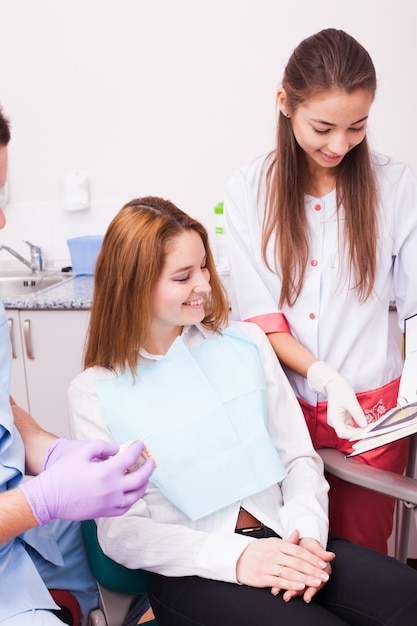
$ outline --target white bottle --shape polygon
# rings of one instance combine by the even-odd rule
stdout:
[[[226,226],[224,214],[224,208],[223,201],[215,206],[214,210],[215,218],[215,248],[214,253],[216,266],[218,270],[229,271],[229,261],[228,256]]]

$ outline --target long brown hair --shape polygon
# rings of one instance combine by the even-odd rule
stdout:
[[[99,366],[122,371],[128,368],[135,374],[139,355],[138,350],[143,344],[149,332],[151,323],[151,304],[152,292],[164,266],[168,245],[184,230],[193,230],[201,236],[206,253],[206,266],[210,273],[211,293],[206,305],[203,323],[206,327],[217,330],[227,323],[228,307],[226,294],[216,271],[212,253],[210,249],[207,231],[201,223],[186,214],[169,201],[151,196],[132,200],[124,205],[109,225],[96,263],[93,300],[84,363],[84,367]]]
[[[277,128],[276,149],[269,155],[263,175],[266,182],[266,211],[263,226],[262,253],[265,264],[280,275],[282,284],[279,304],[293,305],[298,297],[303,285],[309,251],[309,238],[306,219],[303,190],[308,179],[305,155],[295,139],[289,118],[279,113]],[[351,93],[359,89],[365,90],[374,98],[376,90],[376,77],[374,65],[368,52],[352,37],[342,30],[326,29],[302,41],[292,54],[284,71],[282,86],[286,93],[289,113],[294,113],[299,105],[324,92],[336,89]],[[370,157],[366,136],[363,141],[346,154],[337,169],[336,192],[337,208],[343,205],[345,212],[344,240],[346,244],[350,270],[354,277],[356,290],[360,300],[365,300],[372,291],[375,278],[377,226],[376,206],[377,196],[375,177]],[[271,268],[267,258],[267,247],[272,235],[274,239],[275,268]]]

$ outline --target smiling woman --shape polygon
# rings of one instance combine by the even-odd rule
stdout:
[[[206,252],[200,235],[196,232],[191,230],[180,233],[168,246],[164,267],[154,287],[152,295],[152,321],[150,331],[142,347],[152,353],[161,354],[166,353],[174,338],[180,335],[184,326],[189,324],[198,323],[204,319],[206,300],[211,291],[210,282],[210,274],[206,265]]]
[[[162,354],[185,325],[200,322],[215,330],[227,319],[228,305],[225,291],[215,269],[213,256],[208,246],[208,235],[206,229],[198,222],[178,209],[170,202],[154,197],[146,197],[130,201],[123,207],[109,225],[97,261],[95,273],[95,284],[89,335],[85,358],[85,366],[99,365],[113,369],[129,367],[133,373],[137,367],[138,355],[137,350],[132,351],[132,346],[138,346],[148,349],[158,346]],[[109,330],[102,333],[102,324]]]
[[[366,426],[378,408],[385,412],[396,405],[402,361],[398,344],[392,339],[389,326],[389,302],[394,292],[400,324],[417,311],[417,292],[412,280],[417,262],[417,181],[409,167],[369,150],[367,131],[368,119],[376,90],[376,73],[372,59],[363,46],[345,31],[329,28],[304,39],[293,51],[285,68],[277,97],[278,111],[276,147],[265,157],[259,158],[234,173],[227,187],[225,201],[231,278],[233,285],[232,310],[237,318],[256,322],[267,334],[300,402],[315,448],[334,447],[349,455],[358,426]],[[392,530],[394,501],[331,478],[330,523],[332,533],[384,552]],[[359,461],[402,474],[406,463],[408,442],[404,440],[354,458]]]
[[[264,333],[255,324],[227,322],[228,304],[215,268],[205,228],[170,202],[152,196],[131,201],[120,210],[108,228],[97,263],[85,370],[72,381],[69,392],[69,406],[77,438],[102,437],[120,442],[140,437],[159,461],[142,500],[120,519],[98,521],[98,539],[106,555],[130,569],[143,568],[150,571],[148,592],[159,626],[202,624],[206,626],[291,623],[304,626],[370,625],[378,621],[396,626],[411,625],[417,614],[417,574],[409,567],[380,554],[328,536],[327,491],[321,460],[314,450],[300,408],[283,371]]]
[[[278,90],[278,103],[281,111],[291,120],[292,130],[297,143],[304,153],[309,174],[306,178],[304,185],[305,192],[314,197],[320,197],[324,196],[335,188],[337,179],[336,166],[340,164],[347,153],[361,143],[366,135],[366,124],[374,95],[367,90],[361,89],[348,93],[338,88],[318,94],[297,107],[291,115],[285,111],[290,107],[285,89]]]

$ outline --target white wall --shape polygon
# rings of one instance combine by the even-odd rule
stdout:
[[[417,83],[415,76],[417,49],[413,0],[293,0],[287,3],[278,0],[31,0],[0,0],[0,101],[13,123],[9,173],[10,196],[6,210],[8,225],[0,235],[0,241],[27,253],[23,238],[43,246],[48,262],[69,258],[66,237],[103,233],[112,215],[130,198],[153,193],[170,199],[213,229],[212,208],[222,197],[227,178],[235,168],[272,147],[275,127],[275,93],[285,64],[291,52],[301,39],[331,25],[348,31],[366,47],[374,59],[380,84],[370,120],[370,137],[373,147],[412,165],[417,172]],[[88,170],[91,193],[91,209],[71,214],[61,210],[60,184],[66,172],[79,169]],[[2,252],[0,263],[5,263],[7,254]]]

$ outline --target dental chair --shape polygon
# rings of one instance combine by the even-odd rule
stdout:
[[[139,593],[147,593],[149,573],[143,570],[131,570],[117,563],[105,555],[98,542],[96,524],[94,520],[82,521],[82,530],[90,567],[97,582],[100,599],[99,608],[91,612],[89,616],[89,626],[121,626],[128,613],[132,599]],[[145,626],[157,626],[157,622],[154,618],[139,622]]]
[[[395,544],[394,557],[406,564],[409,540],[410,524],[413,517],[417,525],[417,480],[414,476],[417,450],[417,433],[410,437],[409,459],[404,475],[399,475],[389,471],[380,469],[357,462],[354,458],[348,458],[335,449],[325,448],[318,450],[324,464],[325,472],[333,475],[345,481],[397,499],[395,534]]]
[[[406,564],[409,540],[410,524],[413,517],[417,525],[417,479],[415,478],[417,450],[417,433],[409,437],[410,446],[407,466],[403,476],[387,471],[356,462],[354,458],[347,458],[336,449],[324,448],[318,451],[324,463],[325,471],[345,481],[385,495],[390,496],[397,500],[396,511],[394,557]],[[404,365],[401,378],[399,395],[404,398],[408,398],[410,402],[417,400],[415,384],[415,373],[417,365],[416,356],[416,329],[417,314],[404,320],[404,332],[398,339],[404,359]],[[399,328],[395,327],[397,334]]]
[[[331,448],[323,448],[318,451],[324,463],[325,472],[333,475],[345,481],[397,499],[395,541],[395,558],[405,563],[407,559],[410,525],[412,518],[417,522],[417,480],[414,475],[417,452],[417,434],[410,436],[409,460],[404,475],[399,475],[392,472],[359,463],[354,459],[345,457],[343,453]],[[143,570],[131,570],[113,561],[103,553],[97,539],[97,529],[94,520],[82,521],[82,529],[90,566],[98,585],[100,600],[99,608],[91,612],[89,618],[89,626],[120,626],[126,617],[133,597],[138,593],[147,593],[149,573]],[[140,623],[149,626],[157,626],[157,620],[140,621]]]
[[[78,601],[72,593],[66,590],[60,589],[49,589],[49,592],[60,609],[51,611],[53,613],[65,624],[72,626],[79,626],[81,621],[81,609]]]

